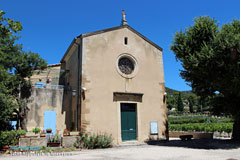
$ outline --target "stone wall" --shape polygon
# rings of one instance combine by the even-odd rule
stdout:
[[[76,138],[80,136],[65,136],[63,137],[62,138],[62,147],[69,148],[70,147],[74,147],[74,143],[76,142]]]
[[[32,75],[30,79],[32,83],[33,84],[40,81],[39,80],[40,78],[43,80],[41,81],[46,83],[48,78],[52,80],[51,84],[53,85],[57,85],[59,84],[60,68],[60,64],[56,64],[54,65],[50,65],[44,70],[39,74],[38,73],[39,71],[38,70]]]
[[[39,137],[37,138],[19,138],[19,147],[47,147],[47,137]],[[74,147],[74,143],[76,142],[76,138],[80,136],[63,136],[61,140],[61,146],[65,148],[69,148]]]
[[[47,138],[45,137],[42,137],[38,138],[19,138],[19,147],[47,147]]]
[[[213,133],[198,132],[182,132],[172,131],[170,132],[169,133],[169,137],[179,138],[179,136],[186,135],[193,135],[193,138],[198,139],[213,139]]]
[[[56,111],[56,133],[62,135],[63,131],[66,127],[65,123],[65,113],[62,109],[63,90],[61,89],[40,88],[39,88],[32,88],[31,96],[29,97],[27,107],[28,105],[29,110],[27,114],[27,130],[30,131],[34,128],[39,126],[42,130],[44,127],[44,112],[47,111]]]

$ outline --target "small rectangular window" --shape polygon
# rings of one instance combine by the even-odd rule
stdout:
[[[128,43],[128,38],[126,36],[124,39],[124,44],[127,45]]]

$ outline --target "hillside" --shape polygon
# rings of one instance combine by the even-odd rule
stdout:
[[[181,94],[183,98],[184,99],[185,99],[191,95],[194,94],[192,91],[178,91],[167,87],[165,87],[165,92],[166,90],[167,95],[171,96],[172,94],[172,96],[180,94],[178,93],[181,92]]]

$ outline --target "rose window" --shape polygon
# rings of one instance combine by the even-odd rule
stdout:
[[[120,57],[118,64],[119,69],[122,73],[127,74],[127,75],[132,73],[134,70],[134,63],[129,59],[125,57],[121,58]]]

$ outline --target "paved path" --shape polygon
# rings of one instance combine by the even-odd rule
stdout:
[[[203,142],[198,141],[194,141],[184,142],[178,140],[176,141],[164,142],[152,145],[146,145],[148,144],[140,145],[124,145],[108,149],[86,150],[71,152],[67,152],[64,154],[69,154],[71,155],[60,156],[62,155],[56,156],[49,155],[47,156],[15,156],[5,155],[0,156],[0,159],[13,160],[17,159],[18,160],[27,160],[31,159],[38,160],[49,160],[47,159],[56,160],[77,160],[88,159],[88,160],[92,159],[105,160],[112,159],[116,160],[121,159],[131,159],[135,160],[140,159],[151,159],[155,160],[159,159],[174,160],[183,160],[187,159],[192,160],[231,160],[236,159],[240,160],[240,145],[230,144],[229,143],[219,144],[220,142],[204,141],[204,146],[201,146]]]

